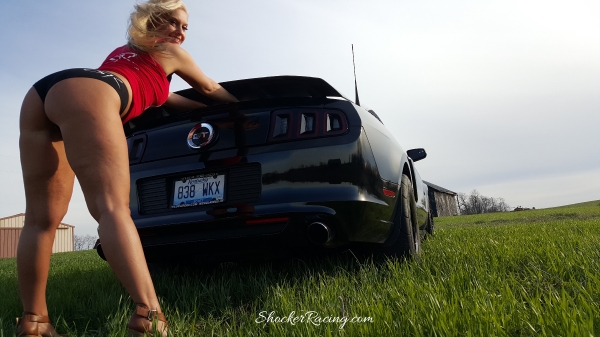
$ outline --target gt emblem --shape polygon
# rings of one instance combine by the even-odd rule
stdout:
[[[210,133],[208,132],[196,132],[198,133],[194,133],[192,139],[195,140],[202,140],[208,138],[208,137]]]
[[[213,141],[215,137],[215,133],[213,128],[210,124],[206,123],[202,123],[195,126],[189,133],[187,139],[187,143],[190,148],[195,149],[199,149],[207,146]]]

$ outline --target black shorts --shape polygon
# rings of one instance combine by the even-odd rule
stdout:
[[[47,94],[54,84],[66,79],[82,77],[87,78],[92,78],[100,80],[112,86],[117,92],[121,101],[120,114],[123,113],[127,105],[129,98],[129,94],[127,88],[121,79],[111,73],[102,70],[82,68],[75,68],[61,71],[54,73],[43,78],[34,84],[33,86],[44,103]]]

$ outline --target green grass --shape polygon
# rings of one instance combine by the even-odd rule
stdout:
[[[535,336],[600,336],[600,200],[588,203],[559,208],[479,215],[436,218],[436,235],[423,242],[423,258],[406,262],[358,257],[349,252],[319,259],[292,260],[282,263],[224,264],[212,269],[157,275],[155,283],[173,332],[178,336]],[[93,251],[53,254],[48,293],[50,314],[60,332],[76,336],[122,336],[133,305],[105,262],[99,259]],[[0,337],[13,336],[13,318],[21,314],[15,270],[15,259],[0,260]],[[373,322],[357,323],[320,323],[256,323],[262,312],[272,312],[279,316],[300,315],[312,310],[322,317],[371,317]]]

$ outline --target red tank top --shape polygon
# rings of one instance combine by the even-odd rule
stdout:
[[[152,58],[150,54],[132,49],[127,46],[123,46],[114,50],[106,59],[98,69],[101,70],[112,71],[125,77],[128,81],[130,85],[132,93],[132,99],[129,111],[125,116],[123,120],[123,124],[140,115],[148,108],[154,106],[159,106],[165,103],[169,94],[169,81],[161,65]]]

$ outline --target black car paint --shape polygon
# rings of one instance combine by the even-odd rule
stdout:
[[[306,229],[311,222],[320,221],[332,227],[335,234],[333,240],[324,245],[330,248],[356,243],[388,244],[393,241],[393,217],[402,174],[408,175],[413,183],[420,227],[424,228],[428,213],[427,192],[409,157],[379,119],[361,107],[348,101],[323,97],[290,97],[274,99],[260,99],[208,108],[165,118],[170,112],[160,107],[147,115],[159,116],[140,123],[135,120],[126,131],[130,148],[131,194],[131,213],[141,238],[148,260],[158,260],[176,256],[222,256],[238,252],[301,248],[314,246],[307,240]],[[231,170],[240,170],[242,176],[251,165],[259,166],[259,189],[245,199],[227,200],[223,203],[174,209],[169,208],[173,179],[205,172],[222,172],[231,176]],[[347,120],[347,130],[343,135],[283,142],[268,142],[272,111],[284,108],[330,109],[343,112]],[[194,150],[187,147],[186,138],[189,131],[200,122],[212,123],[218,130],[218,141],[208,149]],[[148,181],[159,187],[161,198],[148,210],[137,190]],[[275,219],[271,222],[248,226],[248,219]],[[235,81],[233,85],[221,84],[233,93],[240,81]],[[303,77],[284,77],[286,81],[307,80]],[[323,88],[328,95],[337,96],[328,87]],[[384,195],[384,188],[394,193],[394,197]],[[261,79],[276,82],[278,78]],[[195,95],[188,90],[184,95]]]

